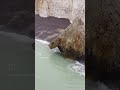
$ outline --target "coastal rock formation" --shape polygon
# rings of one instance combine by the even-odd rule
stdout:
[[[84,23],[85,21],[85,0],[36,0],[35,3],[35,13],[40,15],[41,17],[45,17],[52,16],[60,18],[67,18],[72,22],[76,17],[80,17]]]
[[[105,0],[102,3],[102,0],[93,0],[92,2],[90,1],[86,1],[88,2],[90,6],[89,11],[91,12],[87,12],[86,15],[86,22],[87,20],[86,27],[86,33],[84,34],[87,34],[85,38],[86,38],[86,42],[85,45],[87,49],[86,55],[87,53],[90,57],[86,60],[87,65],[86,63],[87,70],[85,71],[93,71],[94,74],[98,73],[100,77],[101,76],[105,76],[105,79],[109,77],[110,81],[111,80],[110,76],[114,75],[114,79],[115,78],[120,76],[118,73],[120,72],[120,36],[120,13],[120,5],[119,7],[120,2],[117,0],[116,0],[112,3],[111,4],[112,0],[109,1]],[[95,4],[96,2],[96,6]],[[87,6],[86,8],[88,8]]]
[[[73,23],[68,26],[65,30],[65,31],[61,33],[58,37],[51,42],[49,46],[51,49],[57,47],[59,48],[61,52],[64,56],[64,57],[74,59],[78,59],[82,56],[85,55],[85,28],[83,22],[77,17],[73,22]]]

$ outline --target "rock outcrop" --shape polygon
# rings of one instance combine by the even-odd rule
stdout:
[[[104,2],[101,1],[103,0],[92,0],[92,3],[91,1],[87,1],[87,3],[90,3],[88,7],[85,8],[89,8],[89,9],[86,14],[86,33],[86,41],[85,45],[87,49],[86,55],[87,53],[89,56],[89,57],[87,56],[85,61],[86,63],[86,69],[87,73],[89,71],[94,73],[92,74],[97,74],[98,72],[98,76],[102,77],[103,75],[102,80],[104,76],[105,78],[103,79],[109,78],[110,80],[117,77],[118,80],[120,69],[120,33],[120,13],[120,5],[119,7],[120,2],[117,0],[116,0],[112,3],[111,4],[112,0],[104,0]]]
[[[76,18],[73,22],[73,23],[68,26],[65,30],[65,31],[61,33],[58,37],[51,42],[49,46],[51,49],[57,47],[59,48],[61,52],[64,56],[64,57],[72,59],[78,59],[82,56],[85,55],[85,30],[84,23],[80,20],[82,19]]]
[[[84,23],[85,21],[85,0],[36,0],[35,3],[35,10],[36,14],[38,14],[42,17],[55,16],[53,17],[63,18],[67,18],[72,22],[76,17],[80,17]]]

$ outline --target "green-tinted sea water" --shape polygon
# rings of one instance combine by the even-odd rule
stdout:
[[[35,41],[35,90],[85,90],[85,77],[81,75],[80,76],[80,72],[79,74],[76,69],[78,68],[77,64],[75,64],[75,61],[67,60],[64,59],[62,55],[58,52],[52,51],[54,50],[49,49],[48,45],[46,45],[38,41]],[[76,68],[75,70],[71,68]]]

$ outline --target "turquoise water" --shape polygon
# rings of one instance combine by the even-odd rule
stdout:
[[[60,53],[61,52],[55,52],[56,48],[55,50],[48,49],[50,48],[46,45],[38,41],[35,41],[35,90],[85,90],[85,84],[84,69],[84,65],[78,63],[78,62],[70,60],[65,60]]]

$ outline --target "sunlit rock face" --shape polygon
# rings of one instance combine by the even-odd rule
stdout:
[[[49,44],[50,48],[54,48],[57,47],[59,48],[61,52],[64,56],[65,57],[73,59],[78,59],[82,56],[85,55],[85,28],[83,22],[78,18],[76,18],[73,22],[73,23],[68,26],[65,30],[64,32],[63,32],[55,39]]]
[[[54,17],[63,18],[67,18],[72,22],[76,17],[80,17],[84,23],[85,21],[85,0],[36,0],[35,6],[36,12],[36,14],[38,14],[43,17],[54,16]]]

